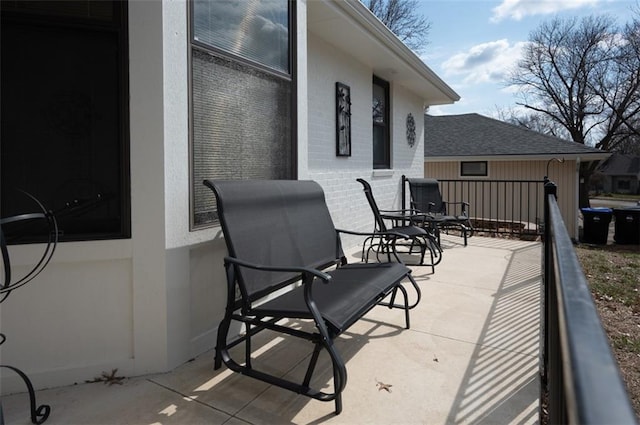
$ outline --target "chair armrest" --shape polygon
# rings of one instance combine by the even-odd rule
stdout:
[[[335,229],[339,233],[343,233],[360,236],[397,236],[401,237],[405,239],[411,239],[408,235],[398,232],[393,231],[377,232],[359,232],[340,229]]]
[[[225,263],[229,263],[243,267],[264,271],[297,272],[304,274],[310,274],[322,280],[326,283],[331,280],[331,276],[328,274],[316,269],[300,266],[270,266],[248,262],[234,257],[227,256],[223,259]]]
[[[380,209],[379,212],[382,213],[400,213],[404,214],[408,212],[411,214],[415,213],[419,213],[419,210],[415,209],[408,209],[388,210],[384,210]]]
[[[389,220],[393,222],[395,227],[399,221],[403,223],[407,222],[411,223],[414,222],[419,222],[423,225],[427,218],[428,214],[423,212],[416,209],[401,209],[399,210],[379,210],[382,219]]]
[[[462,205],[461,210],[462,214],[465,215],[466,213],[466,208],[470,205],[468,202],[464,201],[459,201],[461,202],[443,202],[443,204],[450,205],[448,204],[457,205]]]

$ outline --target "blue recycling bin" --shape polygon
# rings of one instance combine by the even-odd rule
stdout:
[[[609,226],[613,215],[613,210],[610,208],[583,208],[581,209],[583,216],[583,238],[581,242],[595,244],[606,245],[608,237]]]
[[[630,208],[616,208],[612,211],[615,218],[615,226],[614,241],[618,244],[640,244],[640,207],[634,207]]]

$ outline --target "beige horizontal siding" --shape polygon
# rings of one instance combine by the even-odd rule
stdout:
[[[529,192],[526,185],[504,184],[470,184],[458,184],[443,194],[447,201],[454,202],[466,201],[470,203],[470,213],[471,217],[505,220],[522,220],[535,224],[543,220],[543,195],[541,190],[535,191],[532,186]],[[542,160],[533,161],[488,161],[488,177],[460,177],[460,161],[442,162],[425,162],[425,177],[445,180],[542,180],[546,174],[548,161]],[[577,239],[576,219],[578,210],[577,201],[576,161],[568,161],[562,164],[554,161],[548,165],[549,178],[558,185],[558,202],[565,224],[570,235]]]

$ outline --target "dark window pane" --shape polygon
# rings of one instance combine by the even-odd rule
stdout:
[[[194,36],[195,40],[251,60],[285,73],[289,73],[289,37],[288,0],[244,0],[240,1],[208,0],[196,0],[193,4]]]
[[[487,161],[472,161],[470,162],[461,162],[461,176],[488,176]]]
[[[386,100],[385,95],[385,89],[379,85],[373,84],[373,103],[372,107],[373,111],[373,120],[374,124],[386,125],[385,116],[386,118],[385,109],[385,104]]]
[[[631,185],[629,180],[618,180],[618,189],[625,190],[629,190]]]
[[[373,134],[373,169],[387,169],[391,167],[390,154],[390,141],[389,118],[389,86],[387,82],[374,76],[373,83],[372,108]]]
[[[387,151],[386,133],[384,128],[379,126],[373,126],[373,160],[374,168],[388,168],[388,162],[387,160],[388,156]]]
[[[291,82],[257,70],[251,67],[193,49],[192,66],[193,91],[192,95],[193,111],[192,171],[193,175],[194,225],[203,225],[216,219],[214,200],[210,190],[201,183],[205,179],[293,179],[291,128]]]
[[[29,192],[55,213],[59,225],[60,241],[128,237],[128,208],[125,178],[128,166],[124,159],[123,83],[120,62],[120,38],[117,31],[98,31],[61,25],[38,25],[27,18],[3,20],[2,26],[1,101],[1,181],[2,185],[1,216],[5,217],[34,210],[34,204],[20,190]]]
[[[111,21],[115,19],[114,5],[111,1],[79,0],[67,0],[55,1],[49,0],[41,1],[32,0],[28,1],[22,0],[2,0],[2,8],[3,12],[14,12],[27,13],[36,16],[79,18],[87,20],[107,21]]]

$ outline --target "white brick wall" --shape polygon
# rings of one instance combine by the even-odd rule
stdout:
[[[423,144],[423,100],[414,95],[395,82],[391,80],[392,170],[372,170],[372,78],[374,71],[365,64],[353,60],[349,54],[309,34],[307,63],[308,79],[308,155],[306,167],[301,167],[300,179],[310,179],[319,182],[325,190],[328,205],[334,219],[336,227],[350,230],[369,231],[373,229],[373,216],[357,178],[363,178],[371,183],[379,208],[384,209],[398,209],[401,204],[401,175],[422,176],[424,159]],[[352,105],[352,157],[336,157],[335,114],[335,82],[340,82],[350,86]],[[408,113],[413,114],[416,124],[416,144],[410,148],[406,140],[406,118]],[[349,248],[360,244],[363,238],[343,237],[344,248]]]

